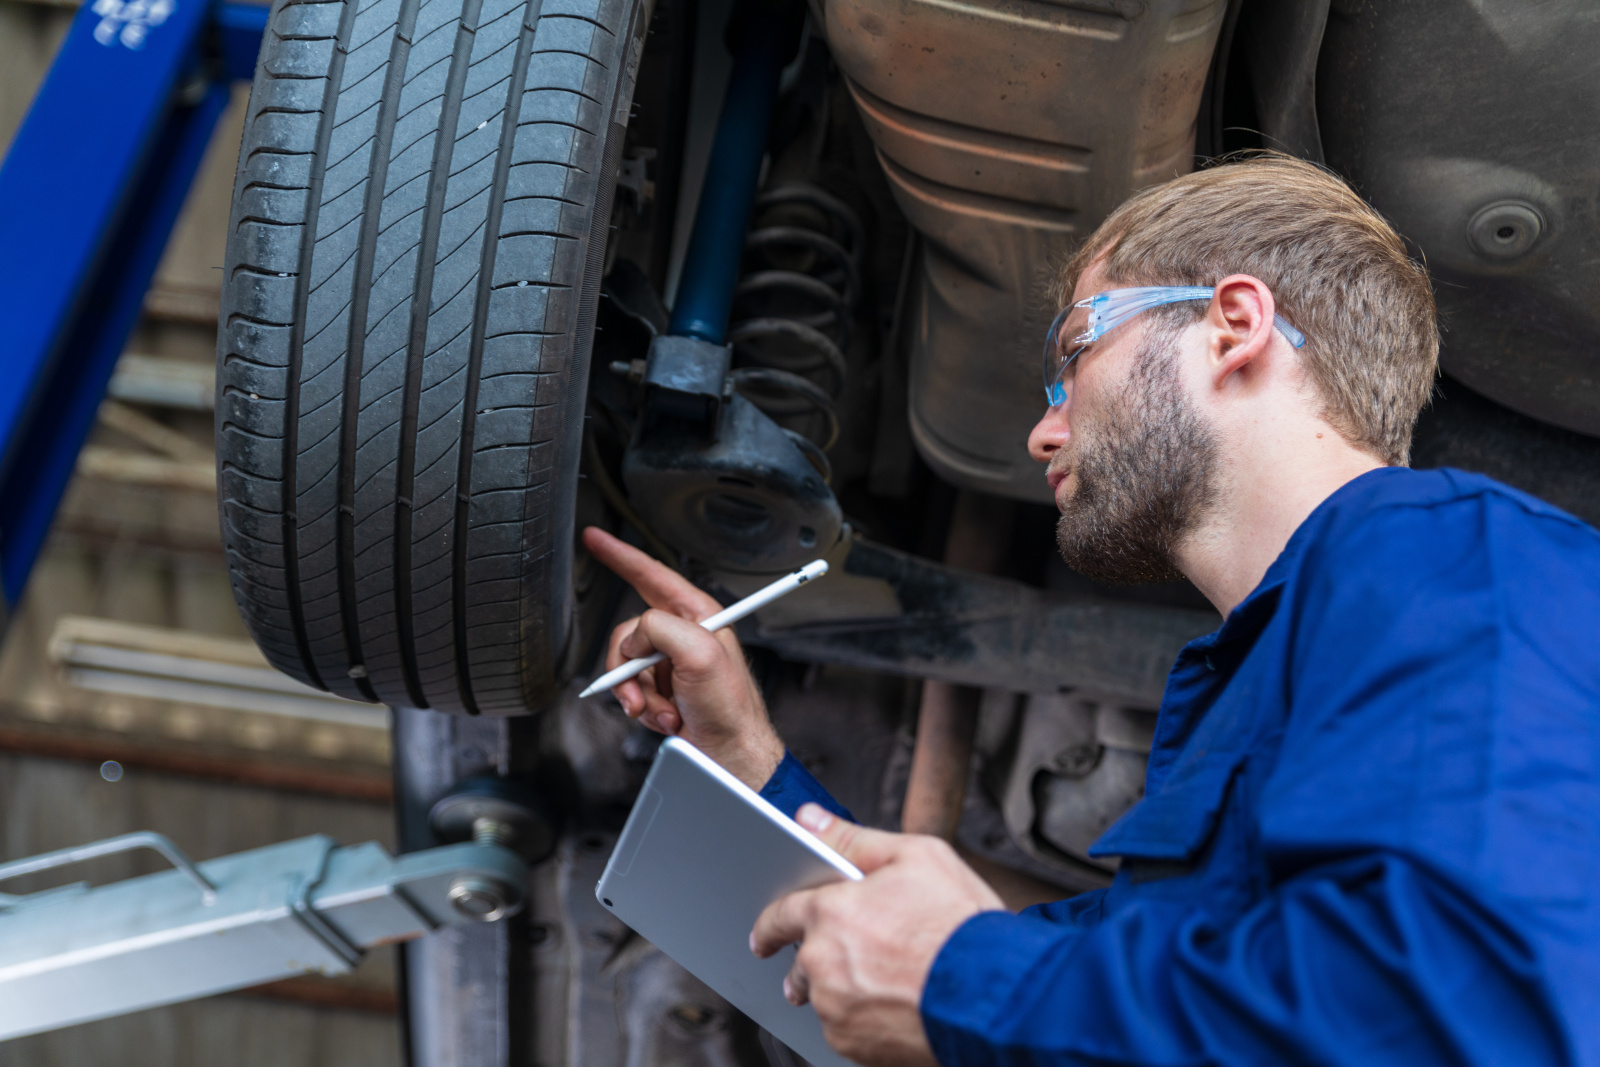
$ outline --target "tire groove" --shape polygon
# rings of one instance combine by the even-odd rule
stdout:
[[[415,687],[413,698],[422,701],[418,706],[427,707],[426,694],[416,673],[416,636],[414,630],[413,543],[416,437],[434,277],[454,140],[445,133],[456,125],[464,92],[481,0],[464,0],[441,107],[417,263],[417,273],[413,295],[396,477],[395,533],[395,588],[398,635],[408,691]]]
[[[300,378],[304,353],[304,326],[311,289],[310,281],[321,193],[336,106],[342,78],[345,53],[357,12],[351,3],[342,10],[323,95],[322,114],[307,192],[294,298],[297,313],[290,324],[289,357],[283,461],[283,537],[285,584],[292,633],[303,670],[318,688],[329,689],[312,657],[307,629],[300,572],[297,482]]]
[[[373,272],[392,140],[397,120],[399,91],[414,29],[418,0],[402,0],[390,48],[383,92],[372,138],[360,236],[357,248],[347,342],[340,444],[339,508],[336,515],[340,610],[350,664],[350,673],[358,689],[372,701],[380,700],[366,671],[363,641],[356,595],[356,496],[355,471],[368,319]],[[410,670],[402,661],[408,694],[416,707],[424,707]]]
[[[276,226],[286,228],[297,228],[302,225],[301,223],[273,220],[258,216],[245,216],[238,219],[233,227],[233,232],[238,233],[241,228],[246,225]]]
[[[458,684],[463,704],[473,715],[479,712],[473,685],[466,616],[467,604],[468,537],[470,526],[471,482],[477,401],[500,226],[532,48],[542,16],[542,0],[528,0],[509,82],[487,214],[469,352],[469,370],[462,412],[462,431],[459,445],[452,567],[453,634]]]

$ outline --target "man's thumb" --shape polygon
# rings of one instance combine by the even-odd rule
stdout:
[[[865,873],[869,873],[887,863],[895,854],[897,845],[902,835],[866,828],[834,815],[817,803],[806,803],[797,811],[796,820],[802,826]]]

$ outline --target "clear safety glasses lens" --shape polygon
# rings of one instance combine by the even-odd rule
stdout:
[[[1064,379],[1067,371],[1084,347],[1145,311],[1171,303],[1211,299],[1215,288],[1190,286],[1162,286],[1158,287],[1136,287],[1108,290],[1063,309],[1054,320],[1047,334],[1044,350],[1044,383],[1048,404],[1053,407],[1066,401]],[[1074,309],[1086,309],[1088,313],[1086,329],[1064,341],[1059,334]],[[1303,347],[1306,337],[1278,314],[1274,325],[1295,348]]]
[[[1069,305],[1061,310],[1053,321],[1047,333],[1043,354],[1043,374],[1048,406],[1055,407],[1065,403],[1066,393],[1063,380],[1068,368],[1078,353],[1078,346],[1067,352],[1063,352],[1059,338],[1060,332],[1076,305]]]

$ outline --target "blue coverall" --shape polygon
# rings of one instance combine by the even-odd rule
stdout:
[[[1600,1065],[1600,533],[1559,510],[1479,475],[1389,468],[1362,475],[1333,494],[1301,525],[1263,579],[1217,631],[1187,645],[1168,677],[1142,799],[1095,844],[1091,854],[1123,858],[1111,887],[1020,913],[984,912],[957,929],[936,958],[920,1004],[927,1035],[941,1065],[1101,1064]],[[842,811],[791,755],[762,792],[788,814],[810,799]]]

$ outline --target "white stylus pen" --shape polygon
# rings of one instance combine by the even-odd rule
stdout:
[[[825,560],[818,559],[700,622],[700,626],[711,633],[734,623],[828,572],[829,566]],[[609,689],[659,663],[665,658],[660,652],[647,657],[634,659],[602,675],[579,694],[581,698]]]

